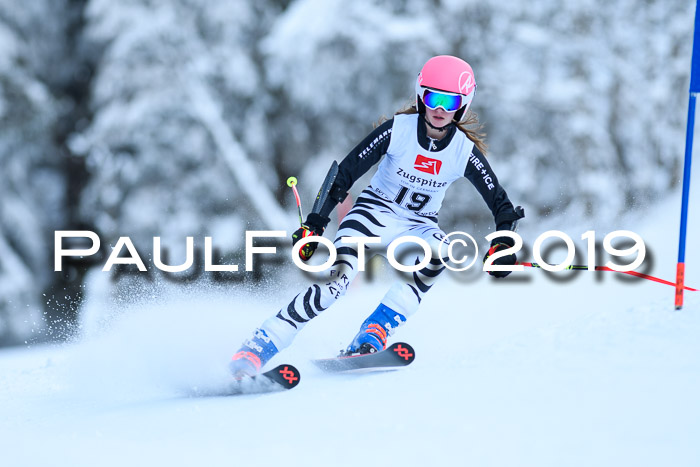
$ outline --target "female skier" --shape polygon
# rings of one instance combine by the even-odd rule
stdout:
[[[416,311],[421,301],[445,267],[438,251],[445,234],[437,224],[437,216],[447,189],[452,182],[464,176],[476,187],[493,214],[497,230],[512,230],[519,217],[484,156],[485,145],[478,130],[478,119],[469,109],[476,87],[473,71],[468,63],[456,57],[443,55],[430,58],[419,73],[415,86],[415,106],[400,112],[374,130],[343,159],[326,201],[318,213],[310,213],[305,222],[292,236],[294,242],[312,235],[322,235],[329,222],[329,215],[338,203],[343,201],[354,182],[381,160],[376,174],[340,224],[334,244],[338,258],[327,273],[327,280],[312,285],[300,293],[286,306],[264,323],[233,357],[230,368],[234,376],[255,375],[278,352],[288,346],[307,322],[329,307],[346,292],[358,269],[357,244],[342,243],[343,237],[381,237],[380,248],[385,249],[394,239],[407,235],[420,237],[431,246],[432,256],[427,266],[412,274],[412,281],[394,283],[374,312],[365,320],[344,354],[349,355],[377,352],[384,349],[389,335]],[[513,246],[513,239],[503,236],[493,240],[484,260],[496,251]],[[318,243],[308,243],[298,251],[305,262],[313,255]],[[494,264],[515,264],[517,258],[512,254],[497,259]],[[509,272],[489,272],[496,277],[505,277]]]

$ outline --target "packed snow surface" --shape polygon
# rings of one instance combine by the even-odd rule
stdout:
[[[570,280],[558,283],[542,271],[529,269],[498,282],[481,274],[466,281],[454,274],[440,280],[419,311],[392,339],[410,342],[416,349],[417,360],[404,370],[366,375],[323,375],[308,362],[313,358],[331,356],[346,344],[388,287],[384,281],[360,280],[343,300],[308,325],[291,347],[270,363],[294,363],[303,374],[299,387],[284,393],[211,398],[187,397],[192,388],[226,382],[226,362],[251,330],[294,295],[295,289],[275,290],[272,285],[243,290],[202,290],[147,297],[98,325],[85,322],[84,336],[69,344],[9,349],[0,352],[0,438],[3,466],[241,465],[330,465],[621,466],[700,466],[700,292],[686,292],[683,311],[673,311],[673,288],[645,280],[629,281],[620,273],[562,272]],[[674,197],[635,219],[620,219],[616,227],[634,230],[645,239],[654,266],[647,272],[673,281],[675,273],[679,197]],[[700,231],[697,203],[690,219],[686,285],[700,287],[700,253],[694,240]],[[577,241],[586,228],[566,231]],[[535,238],[523,227],[526,244]]]

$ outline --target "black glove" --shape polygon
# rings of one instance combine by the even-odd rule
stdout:
[[[514,240],[509,237],[497,237],[492,241],[489,249],[485,255],[483,260],[484,264],[488,258],[496,252],[502,250],[513,247],[514,245]],[[510,254],[494,260],[492,264],[497,265],[515,265],[517,261],[516,254]],[[510,274],[511,271],[488,271],[489,274],[497,278],[503,278]]]
[[[292,235],[293,244],[296,244],[299,240],[313,235],[318,236],[322,236],[330,220],[329,218],[316,213],[310,213],[307,217],[306,221]],[[314,253],[318,246],[318,242],[311,242],[304,245],[299,251],[300,258],[304,261],[308,261]]]

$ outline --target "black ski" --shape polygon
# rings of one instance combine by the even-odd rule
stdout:
[[[225,387],[211,388],[193,388],[191,395],[197,397],[210,397],[229,396],[247,394],[255,394],[282,391],[291,389],[297,386],[300,381],[300,373],[294,366],[287,364],[282,364],[272,369],[260,374],[250,377],[246,377],[239,380],[231,380]]]
[[[385,371],[395,369],[409,365],[415,358],[415,350],[408,344],[400,342],[393,344],[382,351],[374,353],[350,356],[341,356],[333,358],[311,360],[314,364],[324,371],[331,373]]]

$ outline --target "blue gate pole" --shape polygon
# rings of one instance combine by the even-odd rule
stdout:
[[[685,274],[685,254],[688,210],[690,186],[693,139],[695,112],[696,96],[700,89],[700,36],[700,13],[697,9],[700,5],[700,0],[696,4],[696,9],[692,58],[691,63],[691,74],[689,94],[688,117],[687,124],[683,182],[682,195],[679,246],[676,281],[675,304],[676,311],[683,307],[683,293]]]
[[[689,99],[687,132],[682,195],[679,244],[676,283],[675,304],[676,310],[680,310],[683,305],[683,298],[685,267],[685,254],[689,195],[692,154],[694,122],[696,98],[695,94],[691,92]]]

